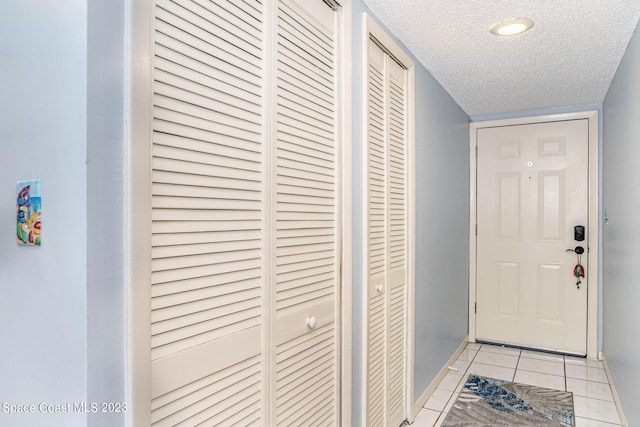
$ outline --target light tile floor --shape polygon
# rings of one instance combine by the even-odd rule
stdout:
[[[622,425],[620,419],[602,362],[580,358],[485,344],[469,343],[458,359],[415,419],[412,427],[433,427],[441,425],[464,385],[464,381],[471,373],[488,377],[566,391],[573,392],[576,427],[609,427]]]

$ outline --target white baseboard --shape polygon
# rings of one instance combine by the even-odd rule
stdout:
[[[418,413],[423,407],[431,396],[435,391],[440,383],[450,370],[448,368],[455,363],[466,347],[466,346],[469,341],[467,336],[462,342],[457,349],[436,376],[427,388],[413,405],[411,409],[411,418],[410,422],[414,421]]]
[[[601,351],[598,356],[603,363],[604,368],[611,390],[614,400],[620,419],[622,426],[628,427],[629,425],[623,412],[620,400],[615,387],[611,373],[607,364],[606,359]]]

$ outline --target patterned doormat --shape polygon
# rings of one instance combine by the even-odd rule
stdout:
[[[442,427],[465,427],[526,426],[549,427],[555,426],[574,427],[574,410],[572,393],[478,376],[471,374],[457,399],[443,422]]]

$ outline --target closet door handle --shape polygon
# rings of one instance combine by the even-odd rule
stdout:
[[[380,284],[376,285],[376,291],[379,293],[381,293],[383,290],[384,289],[383,284]]]
[[[313,329],[315,328],[317,324],[317,320],[315,316],[309,316],[311,317],[307,317],[305,321],[306,324],[309,329]]]

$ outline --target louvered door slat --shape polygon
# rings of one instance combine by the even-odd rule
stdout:
[[[281,344],[276,362],[278,367],[277,375],[282,379],[277,382],[278,395],[281,399],[276,420],[278,425],[307,425],[310,421],[311,410],[315,410],[331,403],[334,394],[335,382],[333,378],[335,366],[332,354],[334,350],[333,345],[333,337],[335,332],[332,325],[326,325],[311,334],[313,336],[295,339],[288,343]],[[318,376],[318,380],[313,382],[301,381],[301,378],[310,374]],[[318,375],[319,367],[324,365],[328,366]],[[324,405],[318,403],[324,401]]]
[[[153,219],[158,222],[154,226],[161,227],[165,222],[172,221],[198,221],[202,220],[211,221],[228,221],[232,220],[243,221],[254,221],[260,219],[259,213],[252,211],[230,210],[201,210],[188,212],[184,212],[179,209],[159,209],[153,212]],[[173,173],[155,173],[156,182],[171,182],[174,178]],[[193,179],[198,181],[199,184],[205,184],[209,181],[208,177],[200,176],[187,176],[187,180]],[[239,188],[245,189],[256,190],[255,183],[244,182]],[[180,175],[176,175],[176,183],[183,183],[179,179],[185,177]],[[221,180],[224,186],[231,185],[231,181]],[[313,219],[321,220],[321,218],[314,217]],[[157,175],[164,175],[159,177]]]
[[[241,138],[255,141],[260,132],[260,123],[245,122],[243,117],[235,117],[228,114],[233,112],[228,110],[221,111],[211,110],[195,104],[189,99],[191,95],[187,93],[182,100],[178,100],[158,94],[154,95],[155,110],[167,110],[168,113],[172,112],[177,113],[181,116],[188,116],[193,117],[194,121],[205,120],[219,128],[221,132],[227,135],[236,136]]]
[[[315,104],[308,104],[304,103],[303,99],[298,95],[289,94],[288,92],[282,91],[282,95],[280,98],[280,104],[293,111],[297,111],[301,115],[307,118],[323,120],[331,119],[333,111],[324,109],[320,106]]]
[[[171,76],[179,76],[186,80],[208,87],[222,94],[259,106],[262,100],[260,91],[259,80],[255,79],[246,80],[238,76],[229,74],[223,67],[213,69],[200,60],[207,58],[202,53],[183,45],[187,52],[174,50],[181,45],[176,42],[172,42],[173,48],[160,45],[156,45],[155,67],[161,81]],[[194,53],[195,57],[188,56],[189,52]]]
[[[279,24],[280,34],[283,41],[288,41],[298,45],[299,49],[305,51],[305,55],[312,57],[318,61],[312,68],[316,72],[321,72],[327,68],[332,70],[334,66],[334,45],[333,38],[326,35],[325,30],[318,25],[319,23],[303,17],[284,2],[280,8],[280,15],[282,18]],[[333,78],[329,77],[327,81],[331,82]]]
[[[220,180],[221,185],[230,185],[226,188],[245,188],[249,184],[241,182],[244,175],[246,181],[255,183],[260,181],[260,173],[257,171],[250,171],[246,169],[231,169],[224,166],[214,165],[210,165],[203,163],[192,163],[178,159],[159,158],[157,157],[153,159],[154,177],[163,172],[175,173],[179,180],[197,179],[199,183],[201,179],[213,178],[217,181]],[[254,190],[255,186],[250,187]]]
[[[222,158],[239,159],[245,161],[256,162],[260,162],[260,153],[254,150],[257,144],[251,144],[244,147],[232,146],[221,143],[219,140],[202,140],[182,135],[170,134],[162,132],[156,132],[154,135],[154,142],[157,146],[170,147],[176,149],[183,149],[195,152],[214,155]],[[190,175],[182,173],[174,176],[183,180]],[[192,184],[196,185],[201,182],[199,176],[197,181],[191,181]],[[161,170],[155,169],[154,174],[162,174]],[[155,182],[158,182],[158,177],[155,177]],[[156,149],[156,157],[159,153]],[[243,181],[240,185],[246,185]],[[250,180],[242,180],[249,182]],[[253,188],[257,188],[254,184]]]
[[[238,262],[250,259],[260,259],[261,254],[259,250],[253,248],[249,250],[237,251],[230,250],[230,248],[226,248],[227,250],[214,253],[209,253],[202,255],[183,256],[178,258],[168,258],[154,259],[152,263],[152,271],[162,271],[170,269],[190,268],[200,266],[209,265],[214,258],[217,263],[227,263]]]
[[[234,5],[245,13],[250,16],[256,21],[256,25],[262,21],[262,0],[243,0],[243,1]]]
[[[154,109],[154,117],[165,122],[160,124],[154,129],[158,132],[163,132],[172,133],[187,137],[191,134],[199,134],[205,132],[211,132],[215,134],[214,136],[220,135],[223,143],[233,139],[237,140],[238,146],[243,146],[252,147],[253,144],[260,144],[260,135],[241,128],[224,125],[208,120],[207,114],[203,111],[197,111],[204,117],[198,117],[174,110],[158,107]],[[175,104],[170,106],[179,108],[180,104]],[[191,110],[197,110],[195,107]]]
[[[201,111],[208,111],[212,114],[219,112],[223,112],[225,118],[246,121],[248,125],[260,125],[260,115],[255,113],[255,105],[233,96],[226,96],[222,93],[203,85],[189,81],[183,78],[176,78],[175,76],[158,71],[156,74],[156,94],[170,99],[177,100],[199,107],[207,109]],[[175,108],[176,103],[172,105],[169,101],[165,101],[165,108],[170,109]],[[162,100],[159,99],[156,104],[163,107]],[[182,107],[179,111],[186,112]]]
[[[244,241],[259,241],[261,237],[261,232],[255,230],[251,227],[246,230],[234,225],[234,229],[242,231],[221,231],[206,233],[207,232],[186,233],[174,234],[168,233],[152,235],[152,244],[154,247],[152,251],[169,250],[169,246],[196,245],[214,243]]]
[[[250,390],[260,381],[259,372],[255,372],[250,376],[246,377],[246,372],[241,376],[236,376],[232,382],[228,381],[219,385],[221,392],[206,395],[212,390],[205,389],[198,391],[188,396],[189,403],[183,401],[178,404],[163,408],[168,411],[175,408],[175,412],[164,418],[160,418],[161,414],[155,414],[158,419],[153,421],[158,425],[163,426],[195,425],[212,418],[219,423],[223,422],[232,423],[235,418],[244,418],[248,413],[256,413],[257,404],[251,404],[254,391]],[[212,414],[211,408],[215,403],[221,400],[227,402],[227,408]],[[243,408],[243,401],[247,402],[249,407]]]
[[[239,311],[232,305],[242,306],[246,309],[248,314],[253,310],[256,298],[260,298],[259,289],[245,291],[243,295],[237,295],[236,302],[219,307],[219,302],[214,298],[206,300],[200,300],[189,303],[179,307],[169,307],[166,309],[156,309],[153,314],[154,328],[151,333],[162,331],[177,331],[181,327],[181,323],[188,325],[200,325],[202,321],[209,321],[209,313],[214,311],[227,312]],[[256,315],[254,310],[253,316]],[[189,319],[194,317],[194,320]]]
[[[165,47],[166,57],[171,60],[172,56],[171,51],[179,52],[195,60],[205,64],[209,61],[214,60],[220,62],[218,73],[223,73],[236,76],[236,78],[246,81],[248,85],[254,85],[260,87],[261,78],[259,65],[254,63],[248,62],[253,58],[249,55],[245,55],[240,62],[237,58],[221,49],[208,45],[203,41],[177,29],[173,26],[167,23],[161,21],[157,21],[156,26],[156,42],[160,46]]]
[[[334,133],[333,128],[331,125],[332,120],[328,118],[318,117],[314,117],[302,114],[299,110],[291,108],[282,103],[283,109],[280,123],[284,126],[280,128],[283,133],[287,133],[285,129],[291,129],[302,130],[311,135],[318,136],[324,139],[330,146]],[[291,135],[296,135],[296,133],[288,133]],[[311,140],[315,140],[314,136]]]
[[[334,106],[330,105],[322,105],[319,103],[309,103],[304,93],[295,90],[295,86],[284,83],[279,88],[279,94],[282,104],[288,106],[293,109],[297,109],[301,111],[309,112],[315,116],[322,116],[326,118],[332,118],[334,112],[333,110]]]
[[[208,399],[224,400],[237,390],[229,389],[235,384],[241,382],[245,387],[239,388],[250,388],[251,384],[258,384],[260,380],[260,359],[256,357],[243,361],[229,369],[217,373],[194,382],[186,386],[181,390],[163,395],[154,400],[152,408],[153,412],[152,422],[161,425],[171,425],[192,415],[200,409],[192,410],[192,406]],[[245,409],[244,418],[259,417],[259,405],[254,404]],[[248,399],[248,402],[255,402],[255,399]]]
[[[287,60],[294,68],[299,68],[302,72],[307,72],[311,75],[309,81],[312,81],[314,86],[323,86],[329,91],[332,85],[333,64],[330,59],[321,56],[315,46],[311,46],[303,39],[299,37],[297,31],[290,31],[284,20],[285,23],[280,28],[282,36],[279,41],[280,46],[285,53]]]
[[[244,240],[240,241],[219,243],[211,243],[196,245],[183,245],[173,246],[157,247],[152,250],[152,255],[155,260],[159,260],[164,258],[168,258],[218,253],[230,251],[239,251],[254,248],[255,242]],[[167,223],[167,229],[174,229],[179,228],[171,222],[165,221],[162,223]],[[201,230],[192,232],[197,233],[201,232]],[[235,224],[231,224],[230,226],[235,226]]]
[[[214,20],[218,25],[223,26],[227,24],[233,24],[236,28],[244,29],[246,25],[254,30],[261,31],[262,23],[264,15],[263,12],[263,1],[259,0],[253,0],[213,2],[209,0],[193,0],[193,2],[208,10],[216,16]],[[260,40],[253,35],[257,33],[251,30],[247,36],[255,39]],[[237,35],[237,31],[230,30],[231,33]]]
[[[385,372],[387,363],[386,350],[387,345],[385,324],[386,312],[386,307],[384,295],[378,292],[378,295],[369,299],[368,315],[369,317],[369,328],[367,340],[368,344],[367,373],[368,378],[367,383],[367,418],[366,425],[383,426],[385,422],[385,412],[386,400],[385,391],[386,377]],[[369,290],[377,292],[375,288]]]
[[[280,392],[284,396],[290,393],[295,393],[295,390],[304,384],[315,384],[320,380],[326,378],[326,372],[330,372],[333,368],[333,360],[330,358],[325,358],[300,375],[294,377],[288,382],[280,385]]]
[[[240,42],[236,39],[231,43],[223,38],[206,31],[202,28],[193,24],[184,18],[186,10],[175,5],[172,1],[166,0],[157,2],[156,13],[156,31],[159,33],[197,49],[225,62],[256,76],[260,76],[260,56],[259,45],[254,47]],[[204,23],[207,28],[214,30],[217,26],[213,23]],[[239,26],[246,26],[246,22],[239,22]],[[244,44],[244,49],[237,44]],[[236,31],[243,27],[235,27]]]
[[[238,31],[238,26],[233,23],[241,23],[240,26],[251,25],[252,20],[240,13],[238,17],[212,2],[208,2],[188,0],[160,0],[156,3],[162,10],[166,10],[172,18],[178,17],[186,22],[180,26],[196,36],[211,43],[214,39],[220,45],[225,45],[227,50],[235,51],[237,47],[241,51],[254,55],[257,59],[261,57],[261,40],[244,31]],[[156,15],[157,19],[164,19],[161,12]],[[236,7],[242,3],[236,3]],[[236,8],[235,12],[241,11]]]
[[[218,389],[221,390],[233,383],[237,380],[246,378],[259,373],[261,369],[259,357],[254,357],[242,361],[230,368],[202,378],[195,381],[184,387],[178,391],[167,393],[157,398],[153,401],[152,409],[154,410],[154,416],[158,419],[163,419],[189,405],[215,393]]]
[[[152,229],[154,233],[162,234],[181,233],[203,233],[219,231],[242,231],[259,230],[260,226],[260,222],[258,218],[252,217],[255,211],[226,211],[223,218],[218,219],[221,215],[218,211],[207,210],[203,212],[198,212],[203,216],[210,215],[206,221],[190,220],[182,218],[167,220],[156,219],[156,223]],[[240,243],[249,244],[251,241],[246,241],[244,236],[242,242],[230,242],[231,244],[222,250],[230,252],[239,247],[233,245]],[[160,254],[160,249],[168,249],[158,247],[154,249],[156,253]],[[237,212],[238,216],[235,220],[230,217]],[[179,248],[171,248],[178,250],[190,248]],[[167,211],[176,210],[178,209],[165,209]],[[158,258],[163,258],[159,254]]]

